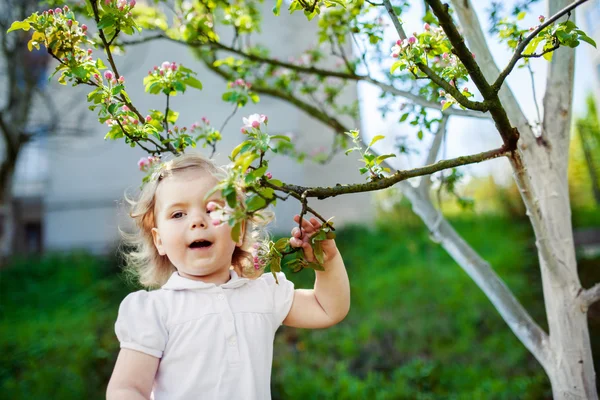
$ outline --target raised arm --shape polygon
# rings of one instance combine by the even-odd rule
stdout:
[[[324,271],[316,271],[315,285],[313,290],[299,289],[295,290],[293,302],[289,313],[283,322],[284,325],[301,328],[325,328],[336,324],[343,320],[348,313],[350,306],[350,289],[348,277],[342,257],[336,246],[335,241],[331,239],[322,242],[325,261],[324,266]],[[291,246],[302,247],[309,261],[313,259],[312,250],[308,241],[313,233],[320,228],[320,222],[313,218],[309,221],[302,220],[303,233],[297,227],[292,231]],[[299,222],[299,215],[294,219]]]

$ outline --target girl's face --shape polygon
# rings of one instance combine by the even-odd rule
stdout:
[[[205,201],[204,197],[218,182],[216,178],[206,171],[186,169],[166,178],[160,182],[155,195],[155,226],[152,230],[154,243],[160,255],[166,255],[178,271],[181,276],[210,283],[223,283],[227,281],[233,253],[236,247],[242,244],[243,232],[237,245],[231,238],[231,227],[226,223],[214,226],[206,205],[210,201],[225,205],[218,191]]]

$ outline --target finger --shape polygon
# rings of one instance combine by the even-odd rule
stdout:
[[[299,238],[301,237],[301,232],[299,228],[298,227],[294,227],[291,232],[292,237]]]
[[[314,231],[315,230],[311,223],[307,221],[307,220],[303,218],[301,223],[303,230],[305,230],[306,233],[310,233]],[[295,223],[296,222],[299,222],[300,215],[296,215],[294,218]]]
[[[322,224],[316,218],[312,217],[311,219],[310,217],[310,222],[315,230],[321,229],[320,228]]]
[[[305,255],[305,258],[310,262],[314,261],[314,256],[312,248],[310,244],[308,243],[303,243],[302,247]]]
[[[304,242],[301,240],[297,238],[294,237],[290,239],[290,245],[293,247],[299,247],[303,246]]]

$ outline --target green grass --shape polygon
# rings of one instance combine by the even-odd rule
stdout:
[[[511,332],[491,304],[475,284],[438,245],[432,242],[423,228],[417,223],[381,225],[372,230],[361,227],[350,227],[339,231],[337,241],[345,260],[352,286],[352,304],[350,314],[341,324],[326,330],[304,330],[282,327],[277,335],[272,380],[273,398],[278,399],[537,399],[550,398],[549,383],[542,369]],[[17,260],[0,272],[0,385],[12,399],[103,399],[119,346],[113,331],[119,303],[135,287],[128,287],[118,274],[118,260],[98,258],[83,254],[45,256],[40,259]],[[454,226],[493,267],[542,327],[546,326],[534,243],[527,221],[513,221],[500,217],[481,216],[477,219],[453,219]],[[309,270],[287,275],[300,287],[313,287],[314,273]],[[587,261],[597,267],[598,261]]]

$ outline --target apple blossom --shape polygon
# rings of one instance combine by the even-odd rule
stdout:
[[[262,114],[253,114],[247,117],[242,118],[244,125],[243,129],[244,128],[259,128],[261,123],[267,123],[267,120],[268,121],[266,116]]]
[[[427,23],[425,23],[423,27],[425,29],[423,30],[429,31],[430,29],[430,25]]]
[[[124,83],[125,79],[124,76],[120,76],[118,80],[119,83]]]
[[[105,71],[104,74],[104,78],[110,81],[113,77],[113,73],[110,71]]]
[[[272,179],[272,174],[269,172],[268,171],[265,175],[266,178],[268,179]]]
[[[145,118],[146,123],[147,122],[150,122],[152,119],[153,118],[149,115],[148,114]]]

